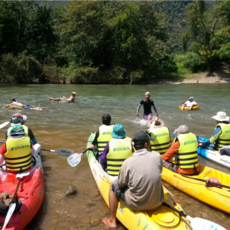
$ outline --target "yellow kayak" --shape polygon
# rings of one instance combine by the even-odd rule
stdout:
[[[197,104],[197,106],[193,106],[192,109],[192,110],[196,110],[200,108],[199,107]],[[189,110],[190,107],[184,107],[184,110]],[[182,107],[183,106],[179,106],[180,111]]]
[[[123,201],[120,201],[118,206],[117,213],[117,217],[122,224],[128,229],[133,230],[137,229],[154,230],[167,230],[171,229],[177,230],[181,229],[187,230],[191,229],[191,227],[187,220],[183,217],[181,218],[178,214],[167,207],[162,205],[157,209],[152,211],[140,212],[135,212],[130,209]],[[94,178],[98,188],[108,207],[109,206],[109,202],[108,198],[109,194],[109,190],[111,182],[117,179],[117,177],[113,177],[108,175],[102,168],[100,164],[96,159],[92,151],[87,151],[87,156],[90,167]],[[172,194],[168,190],[164,188],[165,199],[164,201],[178,210],[182,210],[181,206],[174,200]],[[87,146],[94,138],[96,133],[92,133],[89,138]]]
[[[195,198],[216,208],[225,212],[230,213],[230,189],[222,187],[223,188],[211,187],[205,187],[206,183],[198,180],[188,178],[181,175],[173,172],[163,167],[162,179],[183,192]],[[188,177],[207,180],[212,177],[216,178],[224,185],[230,186],[230,175],[226,173],[219,171],[209,167],[200,165],[200,174],[195,176],[190,176]]]

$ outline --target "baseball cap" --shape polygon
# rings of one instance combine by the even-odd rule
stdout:
[[[20,125],[14,125],[10,133],[11,136],[18,135],[25,135],[24,128]]]
[[[111,118],[110,114],[103,114],[102,119],[103,124],[109,124],[111,122]]]
[[[188,100],[193,99],[195,98],[192,96],[188,98],[190,99]]]
[[[27,121],[27,117],[26,115],[22,115],[18,113],[17,113],[13,115],[12,116],[10,121],[10,125],[13,126],[18,125],[22,125]]]
[[[148,141],[153,141],[156,139],[151,137],[144,131],[139,131],[133,135],[132,141],[133,141],[136,148],[141,147],[139,148],[143,147],[144,143],[146,143]]]

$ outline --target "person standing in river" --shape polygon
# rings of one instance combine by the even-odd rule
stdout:
[[[137,108],[137,112],[136,115],[139,116],[139,111],[142,104],[144,108],[144,112],[143,116],[145,120],[152,120],[153,115],[152,112],[151,107],[153,106],[154,111],[156,112],[156,116],[158,117],[158,113],[154,103],[153,100],[150,99],[150,92],[146,92],[145,95],[145,99],[140,101],[140,103]]]

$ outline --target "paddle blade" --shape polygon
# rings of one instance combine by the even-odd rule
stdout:
[[[58,149],[54,152],[57,152],[55,153],[61,156],[66,156],[64,157],[69,156],[74,153],[73,152],[73,151],[68,149],[60,148]]]
[[[186,217],[190,222],[193,230],[212,230],[210,229],[217,230],[226,230],[225,228],[211,221],[205,219],[199,218],[197,217],[193,218],[189,216]]]
[[[4,224],[2,230],[4,230],[7,225],[8,224],[10,220],[12,215],[13,215],[14,212],[16,207],[16,203],[11,203],[9,207],[9,209],[6,216]]]
[[[9,123],[10,122],[5,122],[0,125],[0,129],[1,129],[8,125]]]
[[[22,177],[27,176],[31,173],[28,171],[24,171],[26,172],[18,173],[16,176],[16,178],[24,178]]]
[[[68,164],[72,167],[74,167],[78,165],[81,161],[81,157],[83,154],[84,153],[79,154],[77,153],[73,153],[75,154],[70,155],[67,159]]]

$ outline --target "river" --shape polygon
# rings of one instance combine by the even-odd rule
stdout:
[[[0,85],[1,96],[0,101],[1,107],[14,97],[18,100],[34,106],[45,106],[49,111],[18,111],[28,116],[27,125],[31,128],[42,147],[51,149],[66,148],[71,149],[78,153],[85,150],[86,142],[90,133],[97,130],[101,123],[101,117],[103,113],[110,113],[112,117],[112,123],[122,123],[127,131],[127,136],[132,136],[136,131],[146,129],[136,122],[136,109],[145,92],[150,91],[160,116],[171,131],[183,124],[188,125],[191,132],[209,138],[215,128],[215,122],[211,117],[219,111],[226,111],[230,116],[230,103],[229,84],[219,84],[214,85],[171,85],[159,86],[147,85],[143,86],[123,85],[19,85]],[[86,156],[82,157],[81,163],[76,168],[71,168],[67,163],[65,158],[52,153],[43,151],[42,156],[45,178],[45,198],[42,207],[26,229],[44,229],[49,230],[70,229],[107,229],[101,223],[101,219],[109,215],[109,210],[100,195],[90,171]],[[165,183],[163,184],[173,193],[184,209],[187,214],[212,220],[230,230],[230,216],[190,197]],[[178,107],[188,96],[193,96],[200,106],[198,111],[180,111]],[[64,103],[50,102],[47,97],[69,96],[71,91],[77,91],[76,103]],[[9,120],[12,114],[16,113],[16,110],[0,109],[0,123]],[[230,171],[199,156],[201,163],[228,173]],[[65,192],[70,183],[76,187],[78,193],[73,197],[65,197]],[[0,138],[4,141],[4,130],[0,130]],[[120,223],[117,229],[126,229]]]

